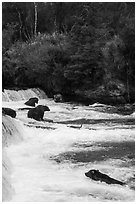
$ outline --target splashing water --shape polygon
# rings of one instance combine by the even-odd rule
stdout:
[[[2,91],[2,101],[16,101],[27,100],[32,97],[37,97],[41,99],[46,98],[47,98],[46,94],[43,92],[45,91],[43,91],[38,88],[31,88],[33,89],[19,90],[18,91],[12,90],[7,90],[5,89],[3,93]]]
[[[11,183],[15,192],[10,201],[27,202],[69,202],[116,201],[134,201],[134,188],[135,184],[134,179],[134,153],[134,141],[135,137],[134,122],[134,115],[130,115],[124,116],[116,114],[112,114],[96,111],[93,107],[64,103],[56,103],[52,100],[48,99],[42,99],[38,103],[48,105],[51,111],[45,112],[44,121],[39,122],[32,119],[27,119],[27,110],[18,110],[19,107],[25,107],[24,101],[16,102],[4,102],[4,106],[13,108],[17,110],[17,119],[13,119],[20,132],[23,132],[23,140],[19,143],[13,143],[6,147],[5,148],[6,153],[12,164],[13,168],[11,175]],[[93,181],[85,176],[85,173],[91,169],[99,169],[101,172],[126,183],[128,185],[122,186],[114,184],[110,185],[103,182]],[[50,118],[53,122],[53,123],[45,121]]]

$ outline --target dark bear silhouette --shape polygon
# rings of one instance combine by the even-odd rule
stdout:
[[[122,182],[112,178],[107,175],[100,172],[98,171],[100,170],[96,170],[94,169],[92,170],[91,170],[85,173],[86,176],[96,181],[106,182],[108,184],[115,184],[124,185],[126,184]]]
[[[17,117],[16,116],[16,111],[10,108],[4,108],[3,106],[2,111],[3,114],[11,116],[13,118]]]
[[[26,103],[25,101],[25,105],[31,106],[35,107],[35,103],[38,103],[38,98],[36,97],[32,97],[34,98],[30,98]]]
[[[54,96],[54,101],[57,102],[63,102],[63,98],[61,94],[57,94],[55,95]]]
[[[47,107],[49,106],[39,105],[35,108],[32,108],[32,109],[28,111],[28,116],[27,114],[28,118],[32,118],[38,121],[43,121],[44,112],[46,111],[50,111],[51,110]]]

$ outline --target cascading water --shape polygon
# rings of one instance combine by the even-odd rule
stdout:
[[[83,201],[81,202],[104,201],[134,201],[135,188],[135,165],[134,167],[135,149],[134,141],[135,139],[134,118],[133,114],[127,116],[112,113],[102,112],[101,109],[109,107],[102,104],[96,104],[93,106],[84,106],[66,103],[56,103],[52,100],[47,98],[39,100],[39,104],[45,104],[50,108],[50,112],[45,112],[44,121],[39,122],[32,119],[27,118],[27,110],[20,110],[19,107],[25,107],[24,102],[26,96],[22,96],[19,97],[20,102],[13,101],[3,102],[4,106],[14,108],[17,112],[17,119],[11,119],[12,123],[4,117],[4,140],[7,136],[16,135],[9,144],[4,149],[13,167],[9,183],[11,184],[14,191],[8,200],[12,202],[62,202],[76,202]],[[91,180],[85,176],[85,172],[91,169],[98,169],[102,172],[114,178],[126,183],[126,185],[122,186],[115,184],[110,185],[103,182]],[[19,143],[15,142],[20,134],[22,139]],[[54,121],[52,122],[48,122],[47,118]],[[100,111],[95,108],[100,106]]]
[[[2,101],[16,101],[27,100],[32,97],[37,97],[41,99],[46,98],[47,98],[46,94],[41,89],[37,88],[31,88],[33,89],[19,90],[18,91],[12,90],[7,90],[5,89],[3,93],[2,91]]]
[[[6,150],[10,144],[16,144],[23,140],[23,135],[22,124],[18,121],[12,119],[11,117],[5,115],[3,116],[2,117],[2,144],[3,148],[2,153],[2,187],[3,185],[2,195],[3,201],[7,201],[11,199],[12,195],[14,192],[14,190],[11,184],[10,173],[11,175],[12,169],[12,164],[7,156]]]

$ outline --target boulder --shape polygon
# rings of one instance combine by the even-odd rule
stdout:
[[[126,98],[125,97],[125,88],[124,90],[123,86],[117,86],[117,90],[115,87],[115,89],[111,87],[108,89],[104,85],[97,87],[95,90],[91,89],[80,90],[80,89],[75,90],[75,94],[77,98],[77,100],[85,102],[89,101],[88,102],[88,104],[93,104],[97,102],[101,103],[102,104],[116,105],[119,104],[126,104],[127,102]]]
[[[57,102],[63,102],[63,98],[61,94],[57,94],[55,95],[54,96],[54,101]]]

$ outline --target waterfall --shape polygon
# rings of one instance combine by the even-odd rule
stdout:
[[[23,132],[21,124],[19,123],[20,122],[15,120],[17,119],[14,119],[8,116],[2,116],[2,142],[4,147],[7,146],[12,143],[18,142],[22,140],[22,132]]]
[[[11,200],[13,193],[14,195],[14,190],[11,184],[11,181],[10,176],[12,171],[11,168],[12,170],[12,165],[8,157],[7,156],[6,152],[5,151],[3,147],[2,154],[2,201],[7,201]]]
[[[20,121],[12,118],[8,116],[3,115],[2,118],[2,142],[3,146],[2,153],[2,199],[3,201],[7,201],[11,200],[11,198],[14,192],[14,190],[11,184],[10,178],[12,167],[12,165],[6,153],[6,149],[9,145],[14,144],[23,140],[23,134],[24,132],[23,127]],[[30,88],[32,89],[20,90],[14,90],[4,89],[4,92],[2,92],[2,100],[3,102],[7,102],[18,101],[27,100],[32,97],[36,97],[40,99],[42,99],[47,98],[46,94],[41,89],[37,88]]]
[[[7,156],[6,151],[5,151],[7,147],[11,144],[17,143],[18,142],[22,140],[23,140],[23,132],[22,127],[20,123],[20,122],[15,119],[10,118],[12,117],[6,116],[2,116],[2,141],[3,145],[2,154],[2,199],[3,201],[7,201],[11,200],[12,195],[14,192],[14,190],[12,186],[10,181],[10,177],[12,170],[12,165],[8,157]]]
[[[4,92],[2,92],[2,101],[8,101],[6,102],[12,101],[16,101],[27,100],[32,97],[36,97],[40,99],[48,98],[47,97],[45,93],[45,92],[38,88],[30,88],[32,89],[20,90],[14,90],[4,89]]]

